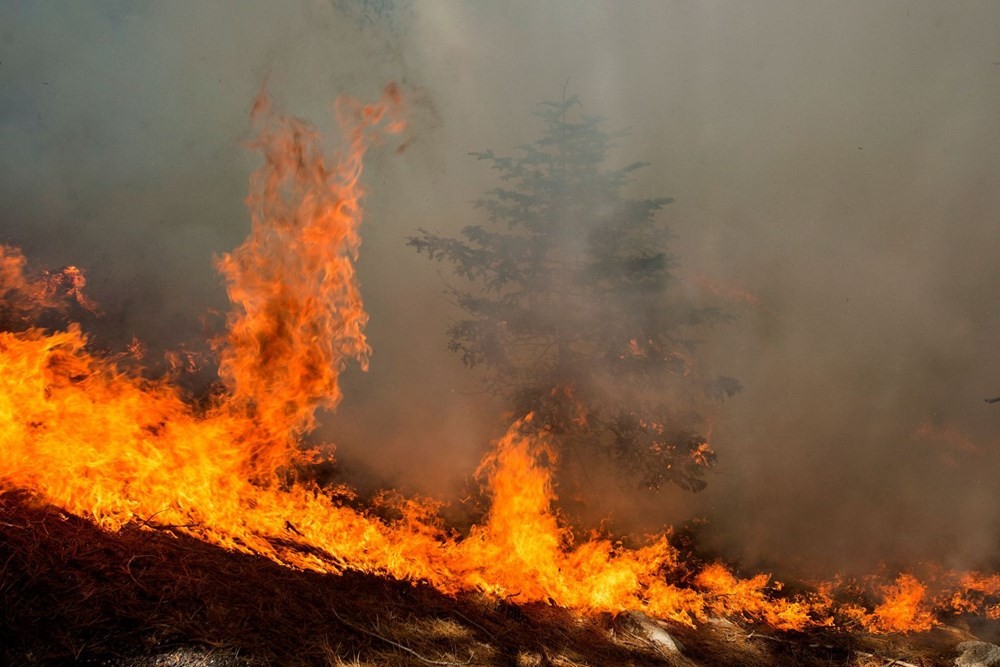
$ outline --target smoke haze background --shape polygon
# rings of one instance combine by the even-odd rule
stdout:
[[[329,106],[338,93],[373,100],[390,79],[409,90],[412,144],[400,155],[389,144],[366,161],[366,214],[359,271],[374,351],[370,373],[349,372],[340,409],[326,419],[318,439],[333,441],[345,469],[372,484],[396,484],[405,491],[457,495],[490,438],[499,434],[501,408],[446,349],[445,328],[457,314],[445,299],[440,268],[404,246],[418,226],[448,234],[482,219],[469,202],[496,185],[493,172],[466,153],[488,148],[504,155],[539,136],[536,102],[561,97],[564,85],[613,128],[631,128],[614,155],[618,165],[647,160],[630,194],[677,198],[661,214],[673,230],[683,284],[693,298],[724,305],[736,319],[707,333],[699,358],[708,369],[738,377],[746,389],[721,407],[713,422],[719,465],[701,495],[670,491],[637,499],[610,480],[595,480],[594,512],[622,530],[649,530],[703,515],[705,544],[750,566],[859,570],[932,558],[957,567],[997,565],[1000,409],[981,400],[999,393],[1000,187],[1000,5],[990,2],[700,3],[440,0],[363,4],[346,2],[92,3],[11,2],[0,8],[0,242],[16,244],[41,266],[79,265],[107,316],[96,332],[102,344],[119,348],[134,334],[156,352],[205,339],[204,313],[227,306],[211,257],[237,245],[247,232],[246,181],[258,158],[247,148],[250,103],[265,80],[279,108],[336,135]],[[759,305],[712,296],[698,277],[757,295]]]

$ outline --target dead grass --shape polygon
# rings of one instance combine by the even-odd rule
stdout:
[[[256,667],[260,665],[367,667],[468,664],[477,665],[559,667],[650,666],[693,667],[868,666],[898,658],[922,667],[952,664],[956,644],[972,637],[967,631],[942,631],[907,637],[871,637],[832,632],[789,635],[745,628],[725,621],[709,623],[697,629],[674,627],[668,629],[683,645],[682,655],[665,652],[625,618],[584,618],[565,610],[543,605],[520,606],[472,595],[452,599],[424,586],[358,574],[329,576],[291,570],[260,558],[229,552],[168,532],[130,528],[112,536],[84,521],[36,503],[22,493],[0,493],[0,664],[33,666],[75,663],[113,667]]]

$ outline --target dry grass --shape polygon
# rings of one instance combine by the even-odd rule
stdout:
[[[582,618],[568,611],[544,605],[517,606],[472,595],[452,599],[424,586],[358,574],[331,576],[285,569],[267,560],[226,551],[168,532],[130,528],[112,536],[85,521],[33,503],[24,494],[0,494],[0,665],[60,665],[75,662],[112,667],[256,667],[260,665],[359,667],[453,664],[551,667],[660,666],[682,667],[781,666],[866,667],[898,658],[922,667],[953,664],[955,645],[971,637],[970,633],[941,631],[910,637],[861,637],[832,632],[792,635],[759,634],[727,622],[711,622],[697,629],[670,627],[670,632],[683,644],[683,654],[672,654],[652,642],[626,618]]]

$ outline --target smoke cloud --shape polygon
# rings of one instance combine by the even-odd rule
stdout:
[[[330,106],[339,93],[374,100],[390,79],[408,89],[412,140],[401,154],[389,146],[366,162],[366,216],[359,272],[370,319],[371,370],[345,376],[345,400],[316,437],[336,443],[339,462],[356,480],[455,497],[490,439],[500,434],[502,409],[446,349],[445,328],[458,314],[444,296],[441,270],[404,245],[418,226],[448,235],[481,219],[469,202],[496,185],[493,174],[467,152],[491,148],[504,155],[539,136],[536,102],[561,97],[564,86],[612,128],[630,128],[614,155],[621,165],[646,160],[630,195],[676,197],[664,211],[690,298],[726,308],[734,319],[705,333],[699,359],[709,370],[738,377],[746,388],[714,415],[713,443],[721,459],[704,493],[635,494],[610,480],[594,479],[593,511],[621,530],[648,530],[704,516],[703,543],[751,566],[853,571],[932,559],[960,567],[993,565],[999,541],[1000,408],[982,400],[1000,393],[999,227],[1000,119],[1000,5],[978,2],[713,3],[428,0],[424,2],[313,2],[6,4],[0,14],[0,242],[18,245],[41,265],[80,265],[106,317],[93,325],[98,343],[119,350],[134,334],[154,349],[205,349],[206,314],[226,304],[212,258],[237,245],[247,232],[246,180],[258,157],[246,148],[251,100],[265,82],[280,107],[336,135]]]

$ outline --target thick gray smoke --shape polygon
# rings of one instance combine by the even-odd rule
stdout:
[[[368,161],[365,183],[369,193],[360,274],[371,317],[372,369],[349,376],[345,402],[322,430],[349,472],[408,490],[447,494],[459,488],[500,423],[500,409],[445,349],[450,310],[436,267],[406,248],[403,239],[419,227],[450,234],[480,218],[468,203],[497,183],[467,152],[489,148],[506,154],[540,134],[534,104],[561,96],[564,83],[611,126],[631,128],[615,159],[650,161],[631,194],[677,198],[663,213],[677,237],[674,245],[691,298],[724,305],[736,319],[705,334],[701,363],[742,380],[745,390],[720,408],[713,425],[720,463],[703,494],[665,493],[641,500],[600,479],[594,509],[624,530],[652,529],[697,515],[708,519],[705,543],[749,564],[848,570],[934,558],[956,566],[984,565],[1000,546],[1000,408],[982,400],[1000,392],[999,226],[1000,120],[1000,6],[992,2],[710,3],[426,0],[419,2],[230,2],[211,3],[4,3],[0,20],[0,242],[16,244],[43,265],[81,265],[107,316],[98,333],[111,348],[137,335],[156,351],[204,339],[203,315],[226,304],[211,257],[238,244],[249,226],[243,199],[256,156],[245,148],[250,102],[265,80],[279,106],[335,135],[329,103],[340,93],[373,100],[389,80],[401,81],[410,96],[413,141],[402,155],[387,148]]]

